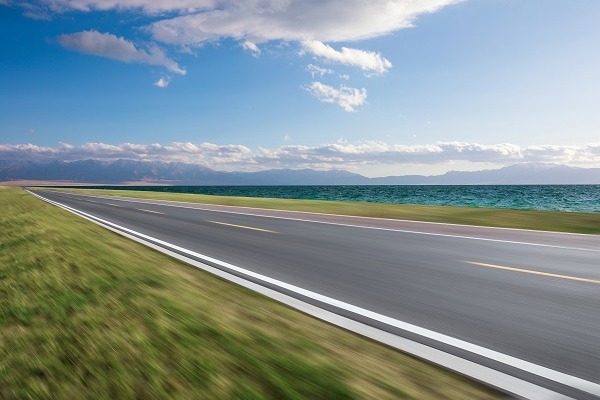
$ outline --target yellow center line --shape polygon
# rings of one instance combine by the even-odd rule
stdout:
[[[146,212],[160,214],[164,214],[164,213],[156,211],[144,209],[138,209],[138,210]]]
[[[272,233],[279,233],[274,231],[264,229],[246,226],[233,224],[215,221],[208,221],[208,222],[216,224],[234,227],[252,230],[265,232]]]
[[[600,284],[600,280],[585,278],[577,277],[575,276],[563,275],[551,273],[532,270],[518,268],[502,266],[491,264],[477,262],[467,261],[463,261],[469,264],[485,267],[491,268],[511,271],[538,275],[555,278],[585,282],[589,283]]]

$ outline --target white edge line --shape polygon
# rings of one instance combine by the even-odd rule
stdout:
[[[158,203],[143,199],[132,199],[113,196],[108,197],[77,194],[69,192],[57,192],[64,194],[75,194],[75,196],[82,196],[109,199],[117,198],[121,201],[170,207],[181,208],[212,212],[251,216],[258,217],[307,222],[356,228],[368,229],[416,234],[432,236],[456,238],[461,239],[485,241],[514,244],[581,251],[600,252],[600,250],[547,244],[526,242],[489,238],[428,232],[423,232],[410,230],[378,227],[350,224],[335,222],[277,216],[246,213],[223,210],[216,210],[207,208],[187,206],[176,204],[170,204]],[[555,232],[543,231],[531,231],[534,232],[549,233],[553,234]],[[323,214],[326,215],[346,217],[345,215]],[[190,204],[207,205],[200,203],[187,203]],[[273,211],[287,211],[285,210],[270,210]],[[268,211],[271,209],[259,209]],[[405,222],[415,222],[407,220]],[[458,225],[468,227],[468,225]],[[501,228],[505,230],[511,228]],[[586,235],[592,237],[596,235]],[[369,217],[360,217],[364,219]],[[480,226],[474,226],[476,229]],[[397,221],[391,219],[386,220]]]
[[[552,231],[518,228],[488,226],[426,221],[403,219],[351,215],[314,212],[310,211],[288,210],[265,208],[245,206],[238,206],[191,202],[172,200],[153,199],[168,202],[207,205],[222,207],[241,208],[246,209],[266,211],[275,211],[288,212],[329,216],[346,217],[362,219],[370,219],[405,222],[421,224],[444,225],[471,228],[476,228],[498,230],[512,230],[528,232],[553,234],[562,235],[576,235],[587,237],[597,237],[597,234],[589,234],[570,232]],[[60,193],[64,193],[101,198],[135,199],[144,200],[154,200],[148,199],[132,197],[126,197],[114,195],[98,195],[70,192],[61,192],[60,189],[52,190]],[[511,209],[495,208],[499,210],[510,211],[533,211],[541,212],[546,210],[533,210]],[[425,206],[429,205],[410,204],[404,203],[382,203],[392,205]],[[74,189],[77,190],[107,190],[105,189]],[[275,198],[267,198],[253,197],[256,199],[277,199]],[[551,212],[567,212],[561,211],[547,210]],[[477,209],[490,209],[485,207],[481,207]],[[193,195],[192,193],[179,193],[182,194],[188,194]],[[295,200],[293,199],[282,199],[285,200]],[[445,207],[454,207],[452,206],[442,206]],[[246,215],[254,215],[252,214],[243,214]],[[146,192],[152,193],[150,190]]]
[[[127,233],[138,236],[143,239],[150,240],[163,246],[189,255],[243,274],[300,295],[362,316],[421,336],[501,363],[549,380],[595,395],[600,397],[600,385],[592,382],[523,360],[424,328],[408,323],[301,288],[245,269],[146,235],[102,219],[54,201],[45,198],[29,191],[38,198],[80,215],[120,233]],[[294,299],[293,304],[305,303],[305,307],[317,308],[318,314],[310,314],[323,319],[320,315],[325,315],[326,311],[319,308]],[[471,376],[471,371],[462,372],[455,368],[454,364],[448,365],[443,365]],[[354,324],[364,325],[365,331],[368,326],[346,318]],[[526,398],[549,398],[527,395]],[[329,313],[334,315],[336,320],[340,320],[344,317]],[[530,385],[535,386],[536,390],[541,390],[541,387],[522,381]],[[513,393],[513,388],[510,387],[503,389]],[[251,283],[238,277],[235,281],[241,280],[249,284]],[[160,246],[150,246],[159,250],[163,251]],[[263,287],[263,291],[277,292]],[[200,268],[206,269],[203,263],[196,263],[201,265]],[[373,327],[373,332],[383,332]],[[489,368],[470,362],[482,368]],[[552,393],[556,396],[556,392],[548,391],[548,393]],[[145,240],[137,240],[145,244]],[[508,375],[495,371],[497,374]],[[447,357],[452,356],[442,352]],[[290,297],[279,293],[280,296]],[[488,383],[496,386],[492,381]],[[469,361],[455,357],[459,360]],[[374,336],[374,340],[380,340]]]

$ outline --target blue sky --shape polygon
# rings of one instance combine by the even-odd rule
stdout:
[[[0,158],[42,159],[119,158],[193,162],[224,170],[253,170],[269,168],[347,169],[373,176],[412,173],[439,173],[454,169],[471,170],[527,162],[553,162],[581,166],[600,166],[600,1],[508,0],[338,1],[257,0],[241,2],[226,0],[44,0],[29,2],[0,0],[0,28],[4,38],[0,44]]]

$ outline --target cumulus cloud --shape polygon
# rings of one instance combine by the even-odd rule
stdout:
[[[353,41],[375,37],[413,26],[414,20],[421,14],[435,12],[444,7],[464,0],[254,0],[240,1],[236,0],[13,0],[11,3],[38,14],[116,10],[121,11],[133,11],[161,17],[149,26],[156,39],[169,43],[196,45],[223,38],[232,38],[236,40],[250,40],[256,43],[274,40],[293,41],[315,40],[327,42]]]
[[[234,163],[251,154],[251,150],[245,146],[239,145],[219,145],[208,143],[195,144],[188,142],[174,142],[169,145],[153,144],[139,144],[127,143],[116,145],[96,142],[74,146],[63,142],[57,147],[38,146],[33,144],[0,145],[0,159],[27,160],[61,160],[70,161],[86,159],[108,160],[125,159],[147,161],[180,161],[199,164],[209,164],[214,166],[224,163]]]
[[[450,162],[492,163],[498,165],[507,165],[526,162],[548,162],[584,166],[600,165],[600,142],[579,146],[557,146],[551,145],[529,146],[520,146],[506,143],[489,145],[461,142],[444,142],[420,145],[405,145],[376,142],[349,143],[341,142],[316,146],[306,146],[286,144],[272,149],[260,148],[254,150],[242,145],[220,145],[209,143],[194,144],[189,142],[176,142],[168,145],[154,144],[136,144],[128,143],[117,145],[101,143],[88,143],[78,146],[63,144],[57,147],[38,146],[33,144],[0,145],[0,159],[25,160],[62,160],[71,161],[85,159],[109,160],[124,159],[147,161],[175,161],[199,164],[222,170],[261,170],[273,168],[355,169],[362,166],[379,165],[439,164]]]
[[[294,41],[316,40],[326,42],[353,41],[380,36],[404,28],[411,27],[416,17],[421,14],[434,12],[445,6],[459,2],[460,0],[314,0],[260,0],[238,1],[224,0],[216,2],[215,7],[202,12],[177,16],[152,23],[151,28],[155,39],[168,43],[196,45],[222,38],[247,39],[257,43],[275,40]]]
[[[312,40],[302,42],[302,52],[311,54],[326,61],[338,63],[345,65],[357,67],[369,73],[377,74],[381,74],[389,70],[392,66],[391,62],[381,56],[381,54],[375,52],[343,47],[338,51],[320,41]]]
[[[418,15],[425,13],[430,13],[463,0],[262,0],[53,0],[15,0],[8,2],[53,13],[64,13],[72,11],[84,12],[114,10],[121,11],[140,11],[147,14],[166,14],[172,26],[194,25],[196,29],[205,33],[198,36],[202,41],[207,36],[231,37],[254,36],[258,41],[277,40],[292,40],[351,41],[378,36],[411,26]],[[186,18],[203,15],[203,18],[190,18],[196,22],[191,24]],[[1,0],[0,4],[6,4],[8,0]],[[165,24],[161,28],[168,28]]]
[[[334,73],[334,71],[330,69],[324,68],[313,64],[309,64],[308,66],[307,64],[306,70],[310,73],[313,78],[316,76],[322,77],[326,75],[328,75]]]
[[[154,83],[154,85],[160,88],[164,88],[168,87],[169,84],[171,79],[170,77],[161,77],[159,80]]]
[[[320,82],[316,81],[306,88],[306,90],[315,97],[322,102],[336,104],[342,108],[347,112],[354,112],[356,107],[363,105],[366,101],[367,96],[367,92],[365,88],[360,89],[348,87],[343,85],[338,89]]]
[[[439,142],[434,144],[416,145],[401,145],[370,141],[356,144],[341,142],[316,146],[287,145],[272,149],[262,148],[252,154],[252,163],[260,166],[298,168],[339,168],[348,169],[359,166],[374,165],[427,164],[435,164],[460,161],[478,163],[489,163],[504,165],[526,162],[547,162],[577,165],[600,165],[600,143],[590,144],[582,146],[520,146],[506,143],[489,145],[461,142]]]
[[[138,48],[131,42],[122,37],[118,37],[109,33],[103,33],[93,30],[88,30],[70,34],[63,34],[58,37],[58,42],[65,48],[87,54],[110,58],[124,62],[131,63],[131,62],[162,66],[174,73],[185,75],[187,71],[182,68],[174,61],[167,57],[163,51],[158,47],[154,45],[150,46],[148,51]]]
[[[12,4],[38,14],[116,10],[117,11],[140,12],[158,17],[148,27],[155,39],[167,43],[192,46],[199,46],[207,42],[226,38],[258,44],[269,41],[292,41],[296,42],[311,41],[329,42],[354,41],[380,36],[405,28],[412,27],[415,19],[422,14],[435,12],[447,6],[464,0],[253,0],[242,1],[232,0],[28,0],[13,0]]]

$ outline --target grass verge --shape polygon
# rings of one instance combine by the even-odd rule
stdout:
[[[459,376],[312,318],[255,293],[215,277],[113,233],[35,198],[18,188],[0,188],[0,372],[0,398],[118,398],[350,399],[354,398],[461,399],[499,399],[499,394]]]
[[[139,198],[181,201],[210,204],[214,204],[324,213],[421,221],[497,227],[593,234],[600,234],[600,213],[584,213],[541,211],[530,211],[506,209],[414,205],[314,200],[300,200],[219,196],[192,194],[125,190],[85,189],[59,189],[63,191],[84,192],[92,194]]]

